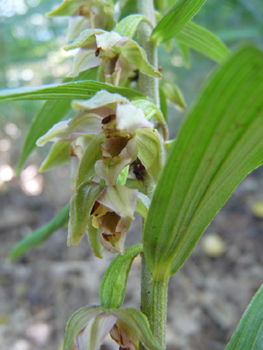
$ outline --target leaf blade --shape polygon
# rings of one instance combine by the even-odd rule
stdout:
[[[248,307],[242,317],[238,325],[236,330],[233,335],[225,350],[237,350],[235,349],[252,350],[261,349],[263,344],[263,285],[262,285],[252,299]]]
[[[11,252],[8,257],[9,261],[20,257],[28,251],[33,248],[45,242],[51,235],[53,233],[60,228],[61,228],[68,222],[69,216],[69,203],[47,224],[38,229],[28,236],[27,236],[20,241],[12,248]]]
[[[205,0],[180,0],[170,9],[157,25],[154,29],[150,38],[159,44],[163,43],[173,38],[187,23],[198,11],[201,7],[204,4]]]
[[[218,38],[212,33],[206,29],[192,22],[187,23],[175,37],[178,42],[187,46],[201,53],[219,63],[222,63],[230,54],[230,52],[220,39]]]
[[[154,268],[159,274],[163,268],[168,273],[174,273],[182,266],[205,229],[236,187],[248,173],[262,164],[263,141],[261,136],[263,131],[263,102],[261,96],[263,92],[263,55],[258,49],[249,46],[242,49],[220,68],[207,85],[185,121],[172,148],[156,189],[146,222],[144,235],[145,255],[151,272]],[[162,218],[162,222],[157,219],[158,214]]]

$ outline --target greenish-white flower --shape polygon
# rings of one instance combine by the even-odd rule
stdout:
[[[137,69],[143,73],[155,77],[162,77],[162,75],[148,62],[145,50],[139,46],[137,42],[127,37],[123,37],[118,33],[113,31],[109,32],[101,29],[87,29],[81,33],[75,42],[65,47],[66,50],[80,48],[74,59],[72,72],[68,75],[71,77],[75,77],[81,72],[93,67],[102,65],[102,72],[104,75],[106,82],[111,83],[117,86],[121,82],[126,80],[129,76],[134,75],[134,70]]]

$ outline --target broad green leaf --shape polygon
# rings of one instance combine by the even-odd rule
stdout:
[[[56,123],[63,119],[67,113],[71,110],[71,105],[69,100],[62,100],[60,101],[49,101],[45,102],[37,115],[34,120],[31,126],[25,141],[20,158],[18,166],[16,170],[16,174],[18,174],[22,168],[26,161],[29,156],[36,147],[36,142],[38,138],[44,134]],[[77,80],[81,80],[96,79],[97,70],[96,68],[82,73],[78,76]],[[68,78],[64,80],[65,83],[73,80]]]
[[[148,350],[162,350],[162,348],[155,339],[152,334],[150,328],[148,320],[146,316],[140,311],[134,308],[127,308],[123,309],[112,310],[112,314],[117,315],[118,319],[125,323],[131,329],[136,333],[140,340],[143,344]]]
[[[20,241],[13,247],[11,252],[8,258],[10,260],[18,258],[25,254],[29,250],[43,243],[57,230],[65,226],[66,223],[68,223],[69,215],[69,204],[68,204],[47,224],[38,229],[28,236],[27,236]]]
[[[184,97],[181,91],[177,85],[173,83],[166,81],[162,81],[160,85],[166,97],[172,102],[182,108],[185,109],[187,108],[184,98]]]
[[[101,230],[99,229],[94,228],[92,225],[92,217],[90,217],[88,221],[87,229],[87,233],[90,246],[94,253],[97,258],[102,258],[102,255],[103,247],[101,243],[99,238]]]
[[[154,29],[152,33],[151,38],[158,44],[163,43],[173,38],[191,19],[201,7],[204,4],[205,0],[180,0],[168,11]]]
[[[254,296],[242,317],[239,323],[237,328],[232,337],[225,350],[259,350],[263,348],[263,284]]]
[[[96,161],[102,157],[101,153],[100,144],[101,143],[103,142],[105,137],[104,134],[99,134],[94,136],[94,137],[91,141],[88,146],[85,150],[83,156],[81,157],[77,179],[77,186],[79,186],[82,182],[91,180],[95,175],[95,171],[94,166]]]
[[[142,244],[138,244],[130,247],[126,249],[124,254],[119,253],[111,263],[108,268],[101,282],[100,289],[100,294],[101,306],[108,309],[114,308],[118,308],[122,305],[124,298],[126,289],[126,285],[129,272],[133,261],[136,256],[141,253],[143,249]]]
[[[151,24],[150,20],[146,17],[142,15],[138,14],[133,14],[128,16],[123,19],[117,24],[113,30],[114,31],[118,33],[123,37],[127,37],[131,39],[137,34],[138,28],[138,27],[142,21],[147,22],[150,26]]]
[[[138,157],[142,163],[145,167],[147,171],[152,177],[156,182],[160,172],[163,165],[162,163],[163,155],[163,151],[161,141],[157,131],[152,128],[145,128],[136,130],[136,134],[135,138],[137,142],[138,148]]]
[[[203,232],[237,186],[246,175],[263,163],[263,57],[262,52],[252,46],[248,46],[239,51],[215,73],[203,90],[181,128],[177,138],[172,147],[166,164],[163,170],[156,188],[146,222],[143,240],[145,256],[150,270],[155,275],[175,273],[185,262]]]
[[[143,98],[144,96],[143,94],[134,90],[127,88],[116,87],[108,84],[103,83],[90,80],[80,81],[66,83],[45,85],[36,87],[28,87],[3,90],[0,93],[0,103],[16,101],[21,100],[63,100],[82,99],[86,99],[91,97],[101,90],[106,90],[112,93],[118,93],[130,99]]]
[[[103,188],[98,184],[94,182],[84,182],[78,187],[76,192],[73,196],[70,201],[70,215],[68,235],[68,245],[76,246],[85,233],[92,209],[96,200]]]
[[[67,324],[66,328],[64,341],[63,350],[72,350],[74,347],[74,343],[75,339],[78,334],[90,321],[94,319],[103,312],[101,308],[98,306],[95,306],[91,307],[84,307],[80,309],[71,316]]]
[[[57,166],[64,164],[69,163],[71,159],[70,148],[70,142],[59,141],[55,143],[54,143],[47,157],[41,165],[39,172],[47,171],[48,170],[52,169]]]
[[[187,46],[201,53],[219,63],[222,63],[230,54],[230,52],[220,39],[218,38],[212,33],[206,29],[192,22],[187,23],[175,37],[178,42]]]

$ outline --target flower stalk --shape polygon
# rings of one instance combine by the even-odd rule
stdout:
[[[164,350],[165,348],[166,322],[167,314],[167,306],[168,278],[164,277],[164,280],[153,280],[144,256],[142,253],[141,287],[141,310],[148,318],[151,330],[155,338]],[[142,23],[140,29],[139,36],[138,36],[140,45],[145,49],[149,62],[158,70],[158,56],[157,49],[154,43],[149,40],[152,29],[147,23]],[[141,74],[140,75],[138,86],[141,91],[150,97],[157,107],[159,107],[159,92],[158,79]],[[148,18],[155,27],[155,14],[153,0],[138,0],[138,8],[140,13]],[[147,194],[149,198],[152,198],[154,188],[154,184],[152,180],[148,179],[147,187],[148,189]],[[141,349],[143,349],[143,345],[141,345]]]

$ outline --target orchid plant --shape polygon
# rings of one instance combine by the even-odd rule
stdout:
[[[263,163],[263,53],[249,44],[232,54],[215,35],[190,21],[206,0],[118,0],[64,0],[60,6],[47,15],[52,16],[68,16],[69,22],[66,50],[77,49],[72,70],[62,84],[7,90],[0,92],[0,103],[23,99],[48,99],[34,121],[27,137],[18,168],[18,173],[31,152],[38,146],[53,144],[39,171],[45,171],[66,163],[71,163],[72,186],[75,192],[67,206],[48,224],[21,241],[13,249],[9,258],[14,259],[45,240],[56,230],[68,223],[68,245],[78,245],[85,234],[96,257],[103,258],[103,248],[116,255],[101,281],[100,294],[101,305],[85,306],[72,315],[66,328],[63,350],[97,350],[108,332],[121,349],[135,349],[164,350],[167,303],[167,290],[169,278],[183,265],[207,226],[245,176]],[[168,99],[182,108],[186,108],[181,92],[176,85],[163,79],[159,68],[157,51],[160,44],[171,45],[176,43],[187,60],[187,50],[194,49],[219,63],[214,74],[205,85],[183,123],[175,140],[168,139],[167,103]],[[247,309],[226,349],[259,349],[263,347],[263,287],[261,287]],[[134,258],[141,253],[142,259],[141,292],[141,311],[134,308],[121,308],[124,299],[127,279]],[[143,217],[143,235],[141,243],[127,248],[125,242],[135,211]],[[64,120],[71,107],[75,114],[70,120]]]

